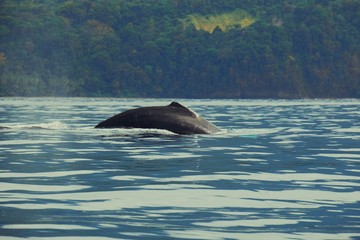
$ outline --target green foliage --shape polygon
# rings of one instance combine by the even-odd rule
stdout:
[[[360,0],[305,0],[301,1],[287,0],[282,1],[274,0],[115,0],[16,0],[1,0],[0,5],[0,96],[42,96],[46,95],[65,96],[168,97],[217,98],[291,98],[314,97],[360,97]]]
[[[220,28],[223,31],[227,31],[230,29],[235,27],[244,28],[248,27],[256,21],[252,16],[243,10],[238,9],[231,12],[218,15],[203,16],[198,14],[190,15],[186,18],[182,20],[184,27],[188,27],[192,24],[196,30],[203,30],[212,33],[216,28]]]

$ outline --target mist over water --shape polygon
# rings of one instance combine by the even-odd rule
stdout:
[[[352,99],[342,100],[188,100],[177,100],[182,104],[190,108],[222,129],[221,133],[213,135],[180,136],[164,130],[124,129],[93,129],[97,123],[124,110],[145,106],[168,105],[173,99],[26,98],[0,98],[0,239],[224,239],[360,239],[360,101]]]

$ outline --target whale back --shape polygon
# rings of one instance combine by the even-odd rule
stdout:
[[[144,107],[125,111],[110,118],[98,124],[95,128],[146,128],[163,129],[180,134],[208,134],[220,131],[216,126],[207,121],[191,110],[176,102],[173,102],[166,106]]]

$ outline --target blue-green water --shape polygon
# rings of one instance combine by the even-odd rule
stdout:
[[[120,129],[93,129],[97,123],[119,112],[140,106],[167,105],[174,99],[106,99],[74,98],[1,98],[0,106],[0,239],[201,239],[360,239],[360,100],[300,100],[296,101],[234,100],[178,100],[224,130],[220,134],[210,135],[179,136],[162,130]]]

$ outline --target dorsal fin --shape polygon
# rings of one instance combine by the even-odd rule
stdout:
[[[177,102],[173,101],[169,106],[180,108],[183,108],[188,110],[188,108],[186,108],[186,107],[182,105]]]
[[[169,106],[177,108],[179,108],[179,110],[182,109],[183,114],[188,114],[189,116],[196,117],[196,114],[192,111],[186,107],[182,105],[177,102],[173,101],[175,102],[172,102]]]

